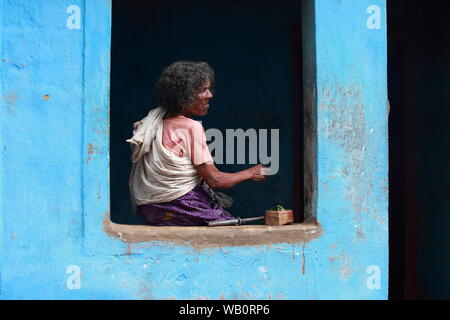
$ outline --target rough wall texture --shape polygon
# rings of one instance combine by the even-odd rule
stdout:
[[[61,1],[2,0],[1,5],[1,127],[1,299],[159,299],[167,298],[256,299],[386,299],[388,279],[387,206],[387,138],[385,0],[324,0],[306,1],[310,16],[303,26],[304,30],[315,30],[313,51],[303,53],[312,56],[308,70],[313,70],[317,92],[312,95],[310,107],[316,116],[317,128],[316,154],[317,172],[316,214],[324,232],[317,239],[291,244],[288,240],[260,246],[229,246],[199,250],[186,245],[160,242],[128,243],[104,232],[104,218],[109,216],[109,183],[108,116],[110,29],[110,1]],[[374,13],[366,8],[373,5],[379,8],[380,29],[368,29],[368,21]],[[81,13],[78,25],[77,7]]]

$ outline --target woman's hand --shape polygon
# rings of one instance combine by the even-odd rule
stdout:
[[[199,174],[212,189],[227,189],[232,187],[244,181],[249,180],[260,182],[266,181],[269,169],[261,165],[257,165],[241,171],[234,173],[225,173],[220,171],[215,167],[214,163],[207,163],[200,165],[196,166],[197,171]]]
[[[264,166],[260,164],[253,167],[249,168],[251,175],[251,180],[256,182],[260,182],[268,180],[267,179],[267,174],[268,168],[264,167]]]

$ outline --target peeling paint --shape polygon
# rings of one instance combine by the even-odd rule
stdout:
[[[353,271],[351,266],[350,259],[346,253],[342,252],[337,256],[332,256],[328,257],[328,261],[333,265],[332,267],[332,271],[339,274],[342,281],[347,281],[348,277],[352,275]]]
[[[140,281],[138,287],[138,291],[137,293],[138,297],[139,297],[145,300],[149,300],[154,299],[153,297],[151,288],[146,284],[142,281]]]
[[[101,154],[100,149],[92,144],[92,143],[87,144],[88,150],[87,152],[88,156],[86,159],[86,165],[89,165],[89,163],[94,155],[97,154]]]
[[[88,158],[86,160],[86,164],[89,164],[89,162],[91,159],[91,157],[94,153],[94,148],[92,144],[90,142],[88,145]]]
[[[7,110],[9,114],[14,114],[14,111],[17,99],[18,99],[18,97],[17,95],[13,93],[9,93],[6,100],[7,102]]]
[[[362,227],[358,226],[356,226],[356,238],[359,240],[364,240],[366,237],[364,232],[363,231]]]

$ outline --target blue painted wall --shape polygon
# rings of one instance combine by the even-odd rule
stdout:
[[[161,242],[128,244],[105,233],[103,223],[110,211],[109,182],[109,94],[111,1],[58,1],[2,0],[1,5],[1,136],[1,299],[158,299],[169,298],[188,299],[203,298],[220,299],[386,299],[388,286],[387,177],[386,30],[384,0],[326,0],[304,1],[302,14],[307,16],[304,32],[310,32],[304,53],[305,89],[310,89],[305,104],[315,116],[317,140],[309,144],[315,147],[316,157],[315,214],[323,229],[323,235],[315,241],[295,244],[279,243],[265,246],[227,247],[200,250]],[[67,29],[66,21],[71,14],[65,11],[70,5],[78,5],[81,13],[81,29]],[[381,9],[380,29],[368,30],[366,23],[370,15],[366,11],[371,4]],[[81,271],[80,287],[70,285],[76,270]],[[378,269],[380,286],[370,284]]]

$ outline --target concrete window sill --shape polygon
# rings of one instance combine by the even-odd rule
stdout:
[[[200,248],[208,248],[232,246],[244,246],[265,245],[279,243],[295,243],[312,241],[320,236],[321,232],[320,225],[315,221],[307,221],[302,223],[280,226],[250,225],[215,227],[159,227],[135,225],[126,225],[113,223],[109,219],[104,222],[104,229],[110,236],[118,238],[128,243],[135,243],[152,241],[165,242],[171,242],[178,245],[185,245]]]

